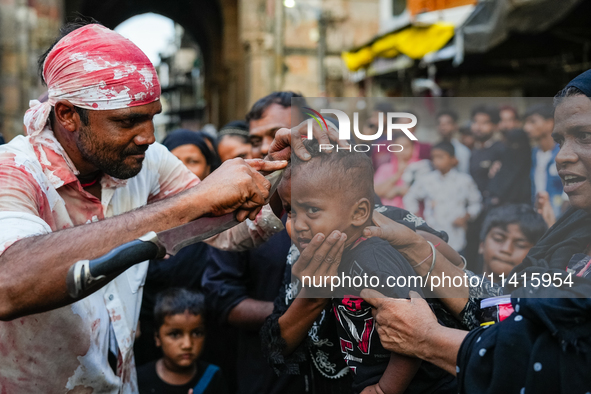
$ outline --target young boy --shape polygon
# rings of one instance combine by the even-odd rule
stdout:
[[[481,241],[478,252],[483,256],[484,270],[484,275],[494,273],[494,283],[500,283],[500,275],[504,274],[504,279],[509,279],[509,275],[512,269],[521,263],[529,251],[538,241],[546,231],[548,227],[540,214],[527,204],[508,204],[491,210],[486,217],[481,233]]]
[[[228,393],[219,367],[197,360],[203,348],[205,337],[205,325],[204,318],[205,308],[204,295],[181,288],[173,288],[160,293],[157,298],[154,311],[156,332],[155,337],[156,345],[162,349],[163,358],[138,368],[138,384],[140,394],[192,394],[209,394]]]
[[[373,204],[373,170],[371,161],[366,155],[347,151],[320,153],[316,141],[306,141],[305,145],[313,158],[306,162],[293,157],[291,167],[291,191],[280,188],[280,196],[290,211],[292,240],[301,253],[318,233],[328,236],[334,230],[339,230],[347,236],[339,268],[339,276],[346,275],[350,277],[377,277],[384,286],[378,288],[388,297],[408,297],[410,289],[421,292],[417,286],[386,286],[388,277],[413,277],[414,272],[406,260],[386,242],[378,238],[362,239],[362,230],[372,222]],[[417,393],[444,392],[453,383],[450,376],[428,364],[387,351],[382,347],[372,316],[371,306],[358,297],[363,287],[352,287],[348,289],[342,287],[336,293],[332,303],[337,322],[337,330],[340,341],[339,346],[349,367],[353,372],[353,392],[358,393]]]
[[[449,237],[448,244],[453,247],[456,251],[461,252],[466,246],[466,228],[468,221],[477,217],[481,209],[481,196],[473,179],[467,174],[461,173],[454,168],[457,164],[454,146],[449,142],[442,142],[432,147],[432,162],[435,170],[419,178],[410,188],[403,200],[405,208],[416,215],[419,209],[419,201],[425,201],[424,219],[433,227],[446,232]]]

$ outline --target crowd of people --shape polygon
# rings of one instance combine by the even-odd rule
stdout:
[[[296,247],[299,229],[291,228],[291,217],[296,211],[295,201],[305,195],[330,195],[327,205],[335,206],[334,196],[348,190],[358,191],[368,204],[384,207],[391,217],[409,226],[403,219],[408,212],[425,220],[414,229],[432,233],[462,255],[450,256],[459,265],[467,261],[472,272],[486,276],[497,283],[519,265],[545,232],[567,209],[560,179],[557,186],[555,158],[558,145],[552,138],[554,107],[537,105],[528,109],[521,119],[514,108],[477,106],[472,112],[471,127],[461,133],[462,140],[474,142],[469,147],[460,142],[459,118],[455,112],[446,109],[437,114],[437,131],[441,141],[432,144],[411,141],[405,134],[393,135],[392,142],[403,146],[401,153],[342,155],[319,154],[318,146],[308,146],[308,151],[319,163],[308,163],[317,172],[312,179],[323,188],[317,190],[303,178],[291,192],[291,167],[279,190],[284,210],[283,223],[287,229],[275,235],[258,248],[241,252],[221,251],[202,243],[191,245],[172,258],[150,261],[140,319],[142,335],[135,344],[137,364],[152,363],[139,374],[140,388],[153,378],[156,358],[167,354],[158,337],[161,323],[153,324],[156,295],[171,288],[187,288],[206,295],[208,336],[201,358],[222,367],[228,391],[242,393],[306,393],[312,383],[315,392],[361,392],[384,376],[401,376],[394,371],[407,368],[410,378],[405,383],[393,382],[392,392],[456,392],[455,382],[437,373],[443,371],[430,364],[419,367],[392,359],[390,369],[363,372],[364,364],[351,361],[364,355],[351,353],[349,362],[343,362],[341,352],[331,349],[347,334],[326,328],[337,321],[333,310],[348,310],[323,298],[301,310],[290,320],[288,311],[295,299],[297,286],[292,281],[293,264],[303,249]],[[267,155],[276,130],[296,124],[306,118],[298,111],[292,111],[292,99],[304,100],[301,95],[291,92],[276,92],[259,100],[242,121],[234,121],[221,128],[216,139],[202,131],[174,130],[162,143],[202,180],[223,161],[236,157],[249,158]],[[385,242],[370,241],[355,250],[357,256],[385,249],[373,263],[382,276],[413,274]],[[288,333],[309,311],[312,321],[303,327],[314,331],[311,364],[304,366],[309,357],[298,341],[305,332]],[[365,214],[356,227],[358,239],[363,227],[371,224],[371,209],[358,206]],[[392,108],[382,102],[368,119],[365,129],[370,132],[378,112]],[[339,178],[339,168],[365,168],[358,173]],[[310,232],[303,243],[309,243],[317,232],[330,234],[334,228],[322,228]],[[475,234],[475,257],[469,255],[469,234]],[[422,291],[417,288],[385,295],[408,298],[409,290]],[[318,170],[331,168],[325,181],[319,181]],[[351,224],[341,225],[325,217],[329,227],[345,228]],[[354,315],[362,319],[372,314],[366,303],[364,313]],[[381,348],[376,335],[368,346],[375,349]],[[344,252],[341,256],[341,270],[348,271]],[[305,167],[292,163],[300,177]],[[339,187],[327,193],[327,185],[336,183]],[[193,378],[182,390],[196,384]],[[336,209],[337,217],[348,217]],[[301,119],[292,119],[293,114],[301,114]],[[346,239],[336,242],[344,248]],[[347,206],[347,200],[336,205]]]
[[[27,137],[20,136],[0,148],[0,340],[0,387],[3,392],[65,392],[138,393],[353,393],[357,394],[428,393],[584,392],[589,389],[590,274],[591,200],[591,160],[587,150],[591,109],[591,70],[581,75],[557,95],[554,106],[535,105],[520,116],[513,107],[476,106],[471,112],[469,127],[460,127],[456,112],[446,109],[437,114],[438,141],[430,145],[394,133],[391,142],[403,146],[402,152],[351,153],[345,149],[321,153],[319,141],[336,141],[336,130],[314,126],[315,139],[305,140],[306,116],[291,104],[302,95],[288,91],[272,93],[258,100],[243,118],[226,124],[216,134],[182,129],[171,131],[161,143],[155,143],[152,119],[161,109],[156,72],[142,52],[118,34],[95,23],[69,24],[39,63],[49,92],[46,102],[33,101],[25,117]],[[163,231],[208,215],[218,216],[234,211],[241,224],[202,242],[185,247],[175,255],[152,260],[96,278],[89,276],[90,290],[77,299],[69,298],[64,279],[74,262],[97,257],[150,231]],[[448,288],[410,285],[370,290],[358,285],[328,294],[303,285],[303,277],[322,278],[344,274],[379,278],[420,276],[430,284],[443,276],[478,278],[478,287],[469,280]],[[533,287],[525,283],[499,284],[511,274],[574,276],[577,287]],[[513,311],[503,322],[482,325],[482,299],[510,294]],[[363,132],[374,134],[379,113],[393,111],[382,102],[368,118]],[[259,172],[284,171],[275,194]]]
[[[436,114],[437,140],[433,145],[423,142],[411,141],[402,133],[393,137],[392,141],[403,146],[404,150],[397,154],[371,153],[376,172],[374,178],[376,194],[384,204],[405,209],[425,219],[432,227],[446,232],[449,237],[448,244],[467,258],[470,269],[478,273],[492,266],[483,260],[482,245],[487,234],[481,234],[483,223],[490,212],[498,208],[518,210],[507,205],[520,204],[527,221],[537,217],[532,213],[536,211],[549,227],[568,209],[568,200],[557,172],[555,160],[559,147],[552,137],[554,125],[554,106],[547,104],[536,104],[526,109],[522,116],[511,106],[476,105],[472,110],[470,118],[461,129],[458,114],[452,110],[442,110]],[[522,232],[518,238],[528,241],[509,246],[505,253],[511,253],[516,248],[524,249],[525,254],[541,236],[540,231],[534,231],[539,235],[526,237]],[[494,274],[509,273],[520,261],[501,260],[505,265],[495,267]],[[383,103],[376,106],[374,114],[367,122],[366,129],[369,133],[378,111],[393,111],[392,107]]]

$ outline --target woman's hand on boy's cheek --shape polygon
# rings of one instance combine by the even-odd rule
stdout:
[[[316,277],[322,280],[325,276],[337,276],[347,236],[345,234],[335,230],[326,239],[323,234],[317,233],[305,249],[304,249],[292,268],[292,274],[299,278],[303,285],[302,277],[309,277],[313,284],[313,278]],[[317,279],[316,283],[320,282]],[[331,286],[329,281],[328,286]]]

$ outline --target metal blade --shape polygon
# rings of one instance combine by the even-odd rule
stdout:
[[[240,223],[235,217],[235,213],[230,213],[219,217],[203,217],[186,224],[161,232],[157,233],[158,241],[166,248],[166,252],[171,255],[175,255],[180,249],[192,244],[203,241],[232,227]],[[265,177],[271,184],[269,197],[273,195],[279,185],[284,169],[272,172]]]

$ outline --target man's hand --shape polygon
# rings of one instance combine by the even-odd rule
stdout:
[[[199,192],[200,198],[204,198],[210,214],[214,216],[219,216],[233,211],[237,212],[237,220],[242,221],[249,217],[253,221],[256,216],[269,197],[270,182],[265,179],[258,171],[272,172],[283,168],[287,165],[287,161],[281,161],[245,160],[237,158],[225,162],[194,189]],[[203,200],[196,203],[203,204]]]
[[[289,160],[292,152],[303,160],[309,160],[310,156],[303,144],[302,138],[306,138],[308,131],[308,119],[291,129],[284,128],[280,129],[276,132],[275,137],[269,149],[268,160]],[[320,127],[317,123],[313,122],[313,137],[321,144],[330,144],[345,147],[349,146],[348,141],[343,140],[339,140],[338,131],[328,123],[328,131]]]
[[[325,239],[324,235],[320,233],[316,234],[309,244],[303,251],[292,267],[292,274],[299,278],[301,283],[303,275],[311,278],[315,277],[334,276],[338,275],[338,270],[347,237],[346,234],[335,230]]]
[[[432,333],[441,327],[426,301],[418,293],[410,291],[411,300],[388,298],[375,290],[365,289],[361,293],[361,297],[375,308],[374,317],[377,324],[377,330],[382,344],[388,351],[424,359],[429,350],[429,338]]]

